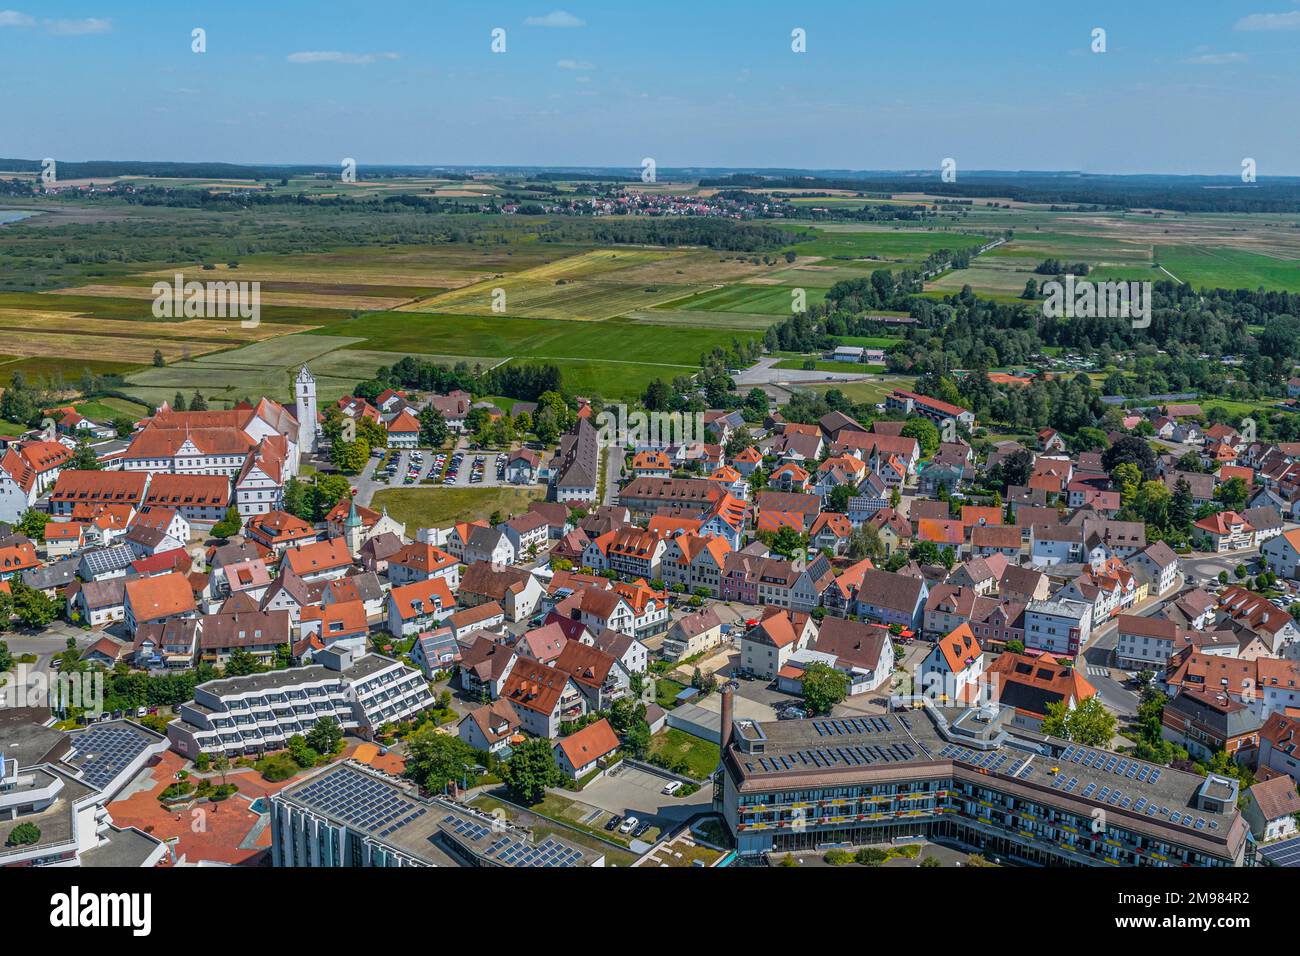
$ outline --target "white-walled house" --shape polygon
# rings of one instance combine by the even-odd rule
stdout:
[[[917,669],[917,694],[942,704],[974,703],[977,699],[984,671],[984,661],[982,649],[968,624],[963,623],[942,638],[938,640]]]

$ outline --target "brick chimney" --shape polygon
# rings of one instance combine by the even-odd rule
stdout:
[[[721,692],[720,743],[721,750],[724,754],[731,740],[733,721],[733,698],[734,690],[729,683],[723,687]]]

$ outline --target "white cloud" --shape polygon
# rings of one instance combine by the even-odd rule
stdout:
[[[288,62],[298,64],[327,63],[336,63],[354,65],[362,65],[374,63],[378,60],[395,60],[400,59],[400,54],[393,52],[377,53],[351,53],[339,51],[304,51],[289,54],[287,58]]]
[[[1245,53],[1233,52],[1228,53],[1207,53],[1188,58],[1182,62],[1198,65],[1220,65],[1244,62],[1249,59]]]
[[[595,69],[595,66],[589,62],[570,59],[562,59],[557,62],[556,66],[562,69],[571,70],[589,71]]]
[[[32,26],[35,22],[34,18],[15,10],[0,10],[0,27],[21,27]]]
[[[1275,31],[1300,29],[1300,10],[1291,12],[1255,14],[1249,15],[1238,20],[1233,28],[1238,31]]]
[[[43,21],[44,28],[51,34],[67,36],[106,33],[112,29],[111,20],[106,18],[86,18],[82,19],[64,19]]]
[[[524,24],[530,26],[560,28],[575,28],[585,26],[585,21],[563,10],[558,10],[541,17],[529,17],[525,19]]]

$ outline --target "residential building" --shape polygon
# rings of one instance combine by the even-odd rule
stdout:
[[[1029,602],[1025,614],[1025,648],[1046,652],[1055,655],[1076,656],[1087,643],[1091,632],[1093,615],[1091,606],[1079,601],[1055,597],[1044,600]]]
[[[344,730],[369,738],[382,725],[405,720],[435,703],[420,672],[379,654],[355,655],[345,650],[318,650],[311,665],[209,681],[195,686],[194,699],[179,706],[179,716],[167,726],[173,749],[191,760],[199,754],[223,752],[229,756],[252,755],[285,748],[290,737],[308,732],[323,717],[333,717]]]

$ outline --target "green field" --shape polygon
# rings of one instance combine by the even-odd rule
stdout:
[[[393,518],[406,524],[408,536],[413,536],[414,528],[445,527],[455,522],[488,519],[496,510],[506,517],[526,512],[534,501],[544,497],[545,487],[537,486],[526,489],[512,488],[465,488],[428,486],[380,489],[368,505],[375,510],[386,507]]]
[[[823,395],[830,390],[838,390],[850,401],[856,403],[870,403],[874,404],[883,402],[885,397],[896,388],[911,389],[915,379],[909,376],[887,375],[865,381],[841,382],[820,382],[796,387],[801,390],[806,389]]]
[[[978,247],[989,241],[989,237],[952,232],[939,232],[896,229],[888,230],[870,229],[864,226],[860,231],[837,230],[821,228],[810,230],[817,238],[795,244],[788,249],[802,256],[820,256],[831,258],[867,259],[874,257],[885,259],[895,258],[919,261],[940,249],[960,250]]]
[[[1157,246],[1156,253],[1159,262],[1180,280],[1198,288],[1243,288],[1253,290],[1259,288],[1275,291],[1300,292],[1300,260],[1284,259],[1226,247]]]
[[[800,291],[799,287],[779,285],[748,285],[740,284],[701,292],[660,305],[658,309],[754,314],[776,316],[785,316],[791,314],[796,292]],[[803,289],[805,304],[809,306],[821,303],[825,298],[825,290],[818,288]]]
[[[886,371],[886,366],[880,365],[817,359],[814,363],[814,371],[835,372],[846,374],[879,373]],[[774,367],[779,369],[796,370],[803,370],[805,366],[805,358],[787,357],[778,361]]]
[[[74,407],[78,413],[93,420],[109,421],[116,417],[124,416],[136,419],[143,417],[149,413],[150,408],[142,404],[114,397],[107,397],[93,401],[77,403]]]

